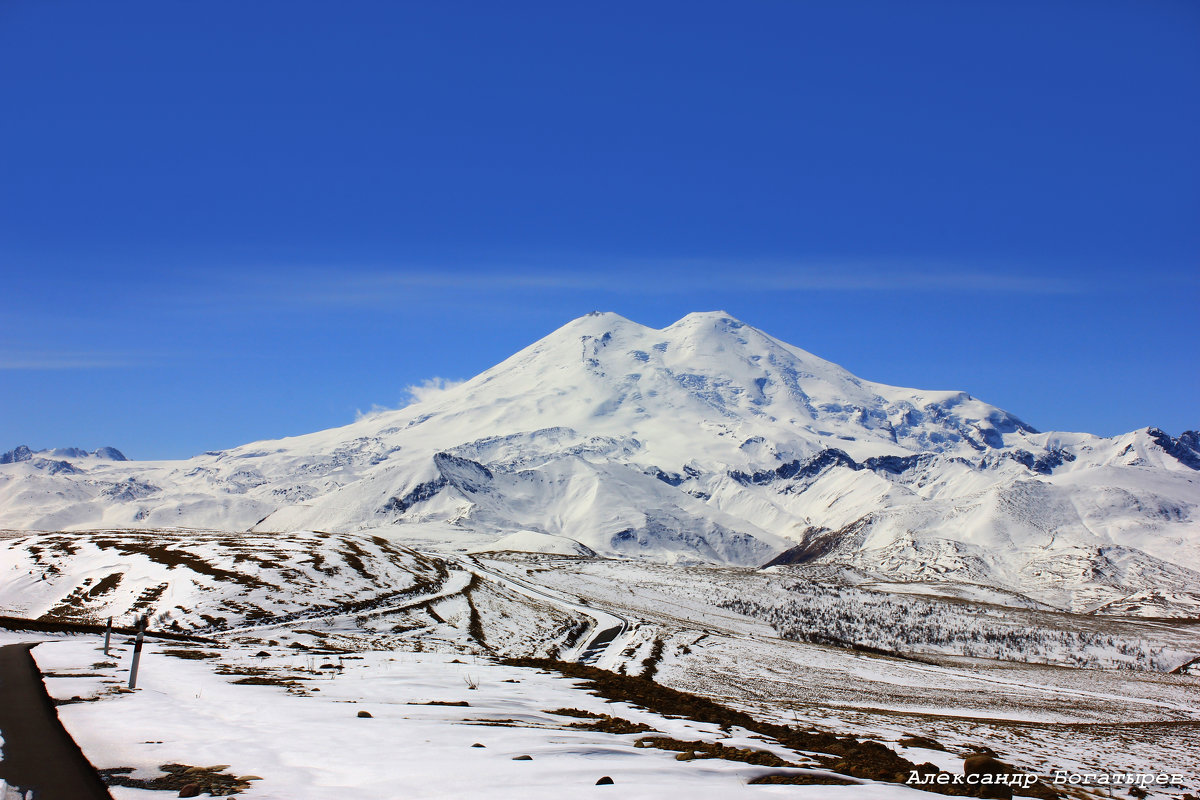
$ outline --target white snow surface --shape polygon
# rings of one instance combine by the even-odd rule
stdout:
[[[185,527],[235,531],[318,530],[344,532],[384,529],[451,549],[517,549],[643,558],[664,562],[760,566],[778,557],[843,565],[888,582],[969,582],[1065,609],[1153,616],[1187,615],[1200,605],[1200,476],[1186,447],[1152,427],[1109,438],[1082,433],[1038,432],[1012,414],[958,391],[923,391],[873,383],[719,312],[691,314],[659,331],[606,312],[579,318],[469,381],[403,409],[376,414],[340,428],[164,462],[32,459],[0,466],[0,527],[18,530]]]
[[[219,662],[183,659],[166,654],[180,647],[148,641],[142,656],[136,693],[114,693],[125,681],[131,647],[123,636],[106,667],[91,666],[101,657],[98,637],[33,635],[44,640],[32,651],[55,698],[100,698],[59,707],[60,717],[87,757],[99,769],[132,767],[136,778],[156,777],[159,764],[224,765],[228,774],[255,777],[243,798],[316,800],[474,797],[559,800],[563,796],[649,798],[686,796],[701,799],[777,797],[896,800],[929,796],[901,785],[866,782],[848,786],[748,786],[747,780],[781,770],[717,759],[680,762],[673,751],[633,746],[644,734],[610,734],[569,728],[579,718],[550,713],[563,707],[610,715],[650,726],[661,735],[769,750],[801,762],[805,758],[737,729],[727,732],[711,724],[665,717],[622,703],[610,703],[576,688],[575,681],[536,671],[430,653],[367,652],[341,663],[339,670],[319,670],[319,658],[275,652],[265,658],[253,652],[259,645],[223,650]],[[238,669],[267,671],[301,681],[303,689],[233,683]],[[114,786],[111,793],[119,800],[138,800],[175,794]],[[0,644],[32,636],[0,632]],[[613,779],[613,787],[595,786],[603,775]],[[428,705],[466,701],[470,706]]]

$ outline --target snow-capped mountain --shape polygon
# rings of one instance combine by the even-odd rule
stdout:
[[[692,314],[659,331],[606,312],[579,318],[471,380],[418,404],[306,436],[256,443],[173,462],[119,462],[64,458],[56,471],[31,458],[0,466],[0,526],[19,529],[186,526],[230,530],[357,530],[389,527],[418,539],[477,549],[501,539],[526,549],[743,565],[823,563],[847,567],[862,581],[953,581],[1015,591],[1059,607],[1152,615],[1177,613],[1200,602],[1200,437],[1193,431],[1174,438],[1152,427],[1109,438],[1077,433],[1040,433],[1011,414],[961,392],[918,391],[873,383],[719,312]]]
[[[96,458],[114,461],[128,461],[127,457],[116,448],[108,446],[99,448],[90,452],[83,449],[74,447],[46,449],[34,451],[25,445],[20,445],[9,451],[0,453],[0,464],[7,464],[40,459],[64,459]]]

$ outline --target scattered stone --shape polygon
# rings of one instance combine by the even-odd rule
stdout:
[[[898,744],[903,747],[909,748],[913,747],[943,751],[947,749],[934,739],[918,735],[914,735],[910,734],[899,740]]]
[[[189,783],[181,788],[179,791],[178,796],[182,798],[186,798],[199,797],[201,790],[199,783]]]
[[[483,748],[486,746],[482,744],[477,742],[471,745],[471,747],[476,748]]]
[[[603,776],[597,781],[595,785],[613,785],[614,783],[613,779],[608,776]]]
[[[373,718],[373,715],[368,711],[364,710],[360,710],[357,714],[357,718]]]
[[[520,755],[513,758],[512,760],[530,761],[533,760],[531,755]]]
[[[980,754],[968,757],[964,760],[963,769],[965,775],[977,774],[1002,775],[1013,773],[1012,767],[988,755]]]

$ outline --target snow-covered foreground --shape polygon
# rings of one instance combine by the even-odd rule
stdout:
[[[636,739],[652,734],[610,734],[567,727],[580,718],[550,713],[563,707],[616,716],[675,738],[770,750],[797,762],[805,759],[741,730],[723,732],[714,725],[667,718],[620,703],[607,702],[578,689],[572,680],[544,672],[444,654],[367,651],[350,658],[258,649],[257,645],[232,646],[211,659],[186,659],[170,654],[198,650],[152,641],[144,649],[136,692],[120,694],[131,654],[125,638],[105,662],[99,636],[1,633],[0,642],[43,640],[33,652],[54,698],[101,698],[59,706],[59,716],[92,762],[101,770],[132,766],[132,777],[156,777],[162,764],[226,765],[228,774],[256,777],[242,796],[249,798],[380,798],[554,798],[586,796],[727,798],[731,797],[898,798],[929,796],[899,785],[801,786],[746,785],[751,778],[780,770],[717,759],[679,761],[673,751],[633,746]],[[113,796],[124,800],[176,794],[115,786]],[[233,683],[266,674],[298,684],[290,687]],[[605,775],[613,779],[613,786],[595,785]],[[320,669],[327,662],[342,669]]]
[[[613,673],[647,677],[770,723],[883,743],[908,761],[962,775],[965,756],[986,748],[1019,770],[1046,776],[1058,771],[1185,772],[1189,791],[1199,791],[1200,680],[1188,666],[1200,653],[1200,626],[1191,621],[1064,613],[973,583],[888,582],[854,570],[801,564],[752,569],[546,553],[463,552],[467,547],[417,551],[398,532],[258,534],[174,530],[23,533],[0,537],[0,610],[9,615],[77,623],[150,616],[154,628],[211,637],[212,645],[151,640],[135,694],[116,693],[131,656],[126,645],[107,662],[98,651],[100,637],[0,633],[0,641],[47,640],[34,651],[55,697],[78,700],[60,707],[63,720],[99,768],[133,768],[132,779],[153,779],[164,764],[229,765],[228,775],[261,777],[247,784],[251,798],[560,796],[565,790],[618,791],[594,783],[608,775],[626,796],[766,796],[786,789],[745,783],[769,769],[720,759],[677,760],[675,751],[635,746],[642,735],[771,750],[789,763],[819,765],[773,742],[596,698],[563,677],[500,664],[501,658],[530,656],[587,661]],[[905,796],[912,790],[890,783],[870,787],[788,786],[788,796]],[[584,719],[550,713],[561,708],[585,709],[649,727],[637,734],[571,728]],[[148,796],[145,789],[117,788],[123,797]],[[1178,798],[1179,788],[1151,794]]]

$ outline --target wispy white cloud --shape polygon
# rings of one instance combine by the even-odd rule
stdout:
[[[355,422],[371,418],[403,406],[391,407],[373,403],[368,410],[356,409],[355,414]]]
[[[374,404],[367,410],[356,409],[355,421],[365,419],[439,397],[454,388],[464,383],[466,380],[451,380],[435,376],[424,380],[420,383],[405,387],[405,400],[396,406],[389,406]]]
[[[447,392],[463,384],[466,380],[451,380],[436,376],[425,380],[419,384],[407,386],[405,390],[410,399],[410,404],[436,399]]]

